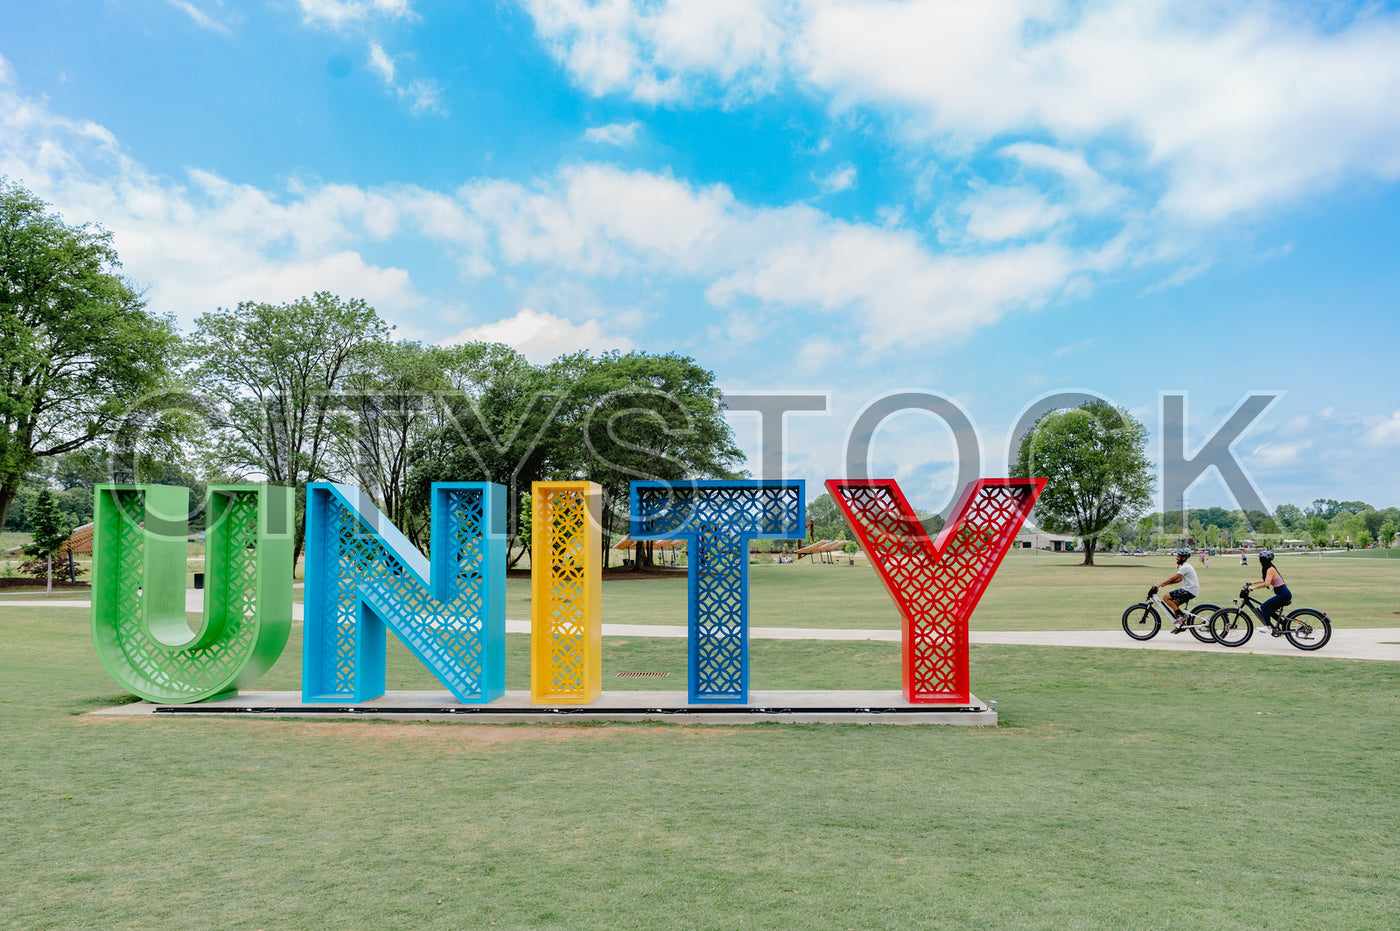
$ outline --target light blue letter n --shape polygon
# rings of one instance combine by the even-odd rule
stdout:
[[[367,702],[385,694],[386,629],[391,629],[461,703],[486,703],[504,695],[505,488],[493,483],[433,483],[431,502],[431,564],[359,489],[330,483],[308,484],[303,689],[303,702]]]

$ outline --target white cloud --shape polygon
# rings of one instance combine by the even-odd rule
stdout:
[[[380,19],[390,20],[415,18],[410,0],[297,0],[305,25],[340,29],[349,25]]]
[[[1287,443],[1266,443],[1256,446],[1249,457],[1249,465],[1266,469],[1294,465],[1301,461],[1302,454],[1312,446],[1312,441],[1306,440],[1301,442]]]
[[[442,101],[442,87],[434,80],[418,78],[401,85],[396,79],[398,70],[394,60],[377,41],[370,41],[368,49],[368,66],[398,98],[409,104],[410,112],[416,115],[429,114],[446,116],[450,113]]]
[[[1048,231],[1067,218],[1069,211],[1063,206],[1050,203],[1045,196],[1030,188],[1021,186],[986,186],[964,202],[959,209],[966,216],[968,233],[976,239],[991,242],[1024,238]]]
[[[371,41],[369,45],[369,68],[384,82],[392,87],[395,79],[395,66],[392,58],[388,55],[377,41]]]
[[[1061,358],[1068,355],[1080,353],[1093,348],[1095,341],[1091,338],[1064,345],[1059,347],[1052,352],[1052,357],[1057,358]]]
[[[851,189],[856,185],[857,177],[857,169],[851,163],[845,163],[825,176],[817,180],[824,193],[835,193]]]
[[[443,341],[444,346],[476,341],[504,343],[518,350],[532,362],[538,364],[549,361],[563,354],[583,350],[598,352],[616,349],[626,351],[635,348],[631,340],[623,336],[605,334],[599,321],[593,318],[577,325],[564,318],[524,308],[513,316],[491,323],[467,328]]]
[[[725,185],[693,186],[668,175],[601,165],[573,166],[528,185],[496,179],[479,179],[450,194],[406,186],[365,188],[354,185],[294,182],[281,191],[265,190],[195,168],[181,181],[152,175],[129,158],[109,132],[94,123],[66,120],[12,90],[8,79],[0,84],[0,172],[20,180],[75,220],[99,218],[112,230],[129,272],[150,283],[152,305],[188,320],[197,313],[241,300],[284,300],[318,288],[359,293],[392,318],[406,319],[427,305],[404,269],[380,266],[364,258],[364,249],[405,236],[420,235],[438,244],[474,275],[496,269],[527,278],[542,295],[565,286],[627,278],[637,301],[650,288],[686,287],[701,292],[712,307],[734,319],[754,318],[758,327],[797,308],[839,316],[868,348],[927,346],[959,337],[1055,298],[1095,258],[1052,243],[1023,242],[980,252],[932,253],[911,230],[838,220],[810,206],[756,207],[739,202]],[[710,321],[694,321],[697,334]]]
[[[171,5],[185,13],[200,27],[211,31],[223,34],[228,34],[230,30],[224,23],[218,21],[188,0],[167,0]]]
[[[623,147],[631,146],[634,142],[641,125],[640,121],[632,121],[628,123],[614,123],[587,129],[584,134],[585,141],[601,144]]]
[[[1390,417],[1368,428],[1363,435],[1363,440],[1367,445],[1381,447],[1389,447],[1400,446],[1400,410],[1396,410]]]
[[[292,186],[281,196],[195,169],[183,183],[151,174],[128,157],[110,133],[96,124],[55,116],[41,103],[15,93],[7,66],[0,58],[0,172],[53,204],[71,224],[95,219],[111,230],[126,273],[149,288],[148,299],[153,310],[174,313],[186,325],[198,314],[245,300],[282,302],[323,288],[367,299],[392,321],[406,317],[424,306],[405,269],[379,266],[365,259],[355,247],[361,243],[383,241],[409,224],[459,247],[475,250],[481,242],[481,231],[461,209],[439,195],[412,188],[370,191],[347,185]]]
[[[955,147],[980,148],[1016,135],[1054,139],[1056,148],[1109,147],[1129,173],[1150,170],[1162,183],[1159,212],[1177,222],[1210,223],[1332,187],[1360,175],[1391,181],[1400,176],[1400,110],[1393,106],[1394,88],[1400,85],[1400,14],[1364,4],[1351,18],[1309,22],[1307,11],[1280,2],[1231,0],[1185,5],[1160,0],[1077,3],[1066,0],[793,0],[764,2],[685,0],[522,0],[547,46],[583,86],[595,95],[622,92],[644,101],[679,99],[716,87],[723,93],[762,93],[789,77],[826,95],[837,109],[868,106],[893,116],[910,142],[942,141]]]
[[[770,0],[672,0],[659,4],[635,4],[622,0],[522,0],[547,46],[585,88],[597,95],[623,91],[648,102],[676,99],[687,93],[687,78],[705,80],[712,77],[731,89],[745,92],[766,91],[781,60],[783,4]]]
[[[1058,244],[1029,242],[982,253],[952,255],[931,253],[911,231],[837,220],[805,205],[758,209],[738,202],[724,186],[696,188],[665,175],[590,164],[562,171],[556,179],[529,187],[506,181],[478,182],[464,191],[464,198],[494,238],[500,256],[509,263],[545,266],[550,271],[606,277],[640,273],[703,282],[708,302],[719,308],[756,302],[760,307],[814,309],[847,316],[868,347],[879,349],[905,340],[916,346],[965,336],[1013,312],[1038,307],[1058,294],[1090,259]]]
[[[443,87],[437,82],[430,79],[419,78],[411,81],[407,86],[395,89],[400,98],[407,101],[413,114],[430,114],[447,117],[451,113],[442,101]]]

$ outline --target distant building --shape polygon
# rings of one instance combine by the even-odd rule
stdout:
[[[1056,552],[1063,552],[1078,548],[1078,538],[1072,535],[1055,534],[1037,530],[1024,530],[1016,535],[1014,548],[1026,548]]]

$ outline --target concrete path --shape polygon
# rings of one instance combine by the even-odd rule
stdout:
[[[1328,644],[1316,652],[1299,651],[1284,639],[1260,635],[1258,630],[1244,646],[1233,648],[1199,642],[1188,633],[1174,635],[1165,630],[1147,642],[1131,641],[1119,628],[1108,630],[1080,631],[971,631],[971,643],[978,644],[1221,652],[1239,652],[1268,655],[1400,662],[1400,628],[1335,629]],[[900,631],[815,628],[752,627],[750,639],[871,641],[900,642]],[[682,625],[604,624],[603,636],[685,638],[688,630]],[[43,599],[0,601],[0,607],[44,607],[89,608],[89,600]],[[203,610],[203,591],[188,590],[186,600],[186,611],[199,612]],[[529,620],[507,619],[507,633],[530,633]],[[293,619],[303,620],[303,605],[293,604]]]

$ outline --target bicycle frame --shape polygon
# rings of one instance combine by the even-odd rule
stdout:
[[[1185,607],[1178,607],[1192,622],[1202,622],[1208,626],[1210,617],[1218,607],[1205,602],[1202,602],[1191,608]],[[1173,622],[1172,613],[1161,596],[1154,592],[1148,599],[1148,603],[1161,608],[1165,620],[1169,623]],[[1199,616],[1196,612],[1208,608],[1212,609],[1203,617]],[[1200,625],[1196,623],[1188,623],[1182,627],[1186,629]]]
[[[1329,641],[1331,636],[1331,622],[1326,613],[1309,607],[1290,607],[1290,611],[1276,615],[1272,624],[1275,635],[1286,636],[1291,644],[1301,650],[1310,651],[1319,649]],[[1250,625],[1250,630],[1241,638],[1227,637],[1216,629],[1216,617],[1211,618],[1210,627],[1217,640],[1227,646],[1239,646],[1248,641],[1256,623],[1262,628],[1266,621],[1263,603],[1252,596],[1249,589],[1243,589],[1229,607],[1218,612],[1216,616],[1232,609]]]
[[[1239,607],[1248,607],[1257,624],[1264,625],[1266,621],[1262,607],[1262,601],[1258,600],[1253,596],[1251,592],[1243,592],[1243,599],[1236,597],[1234,604]],[[1280,630],[1287,630],[1287,615],[1280,613],[1274,617],[1274,626]]]
[[[1165,602],[1155,590],[1150,592],[1145,600],[1129,606],[1124,613],[1122,623],[1124,631],[1135,640],[1143,641],[1154,637],[1162,625],[1163,617],[1170,626],[1174,619]],[[1192,607],[1183,608],[1187,621],[1173,632],[1188,631],[1197,639],[1205,643],[1213,642],[1213,636],[1210,631],[1210,620],[1221,607],[1213,603],[1201,602]],[[1152,619],[1150,630],[1146,625],[1148,613]]]

